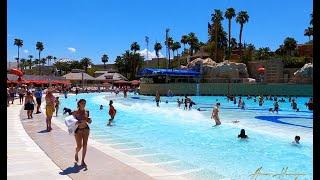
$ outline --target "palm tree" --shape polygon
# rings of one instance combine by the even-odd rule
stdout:
[[[57,61],[57,57],[54,56],[53,59],[54,63],[55,62]]]
[[[50,66],[50,63],[53,58],[54,57],[50,55],[45,58],[48,60],[48,66]]]
[[[108,59],[108,55],[104,54],[103,54],[101,58],[102,61],[104,65],[104,69],[106,69],[106,65],[105,65],[108,61],[109,57]]]
[[[289,55],[292,55],[292,51],[297,47],[297,41],[293,38],[288,37],[284,40],[284,44],[283,47],[286,51],[288,53],[289,51]]]
[[[162,48],[161,44],[158,42],[156,42],[154,46],[154,48],[158,61],[158,69],[159,67],[159,52]]]
[[[83,57],[80,61],[80,63],[84,66],[85,70],[86,74],[87,72],[88,66],[92,64],[91,61],[91,59],[86,57],[84,59]]]
[[[177,51],[177,58],[179,56],[178,49],[182,48],[181,47],[181,44],[177,41],[178,42],[174,42],[172,46],[172,50],[175,51]],[[174,58],[174,53],[173,56]],[[180,61],[179,64],[180,66]]]
[[[229,57],[230,59],[231,51],[231,20],[234,16],[235,18],[236,13],[235,15],[235,9],[233,8],[228,8],[225,13],[225,15],[224,15],[227,20],[228,18],[228,43]]]
[[[20,64],[21,70],[25,70],[24,69],[26,66],[26,59],[25,58],[21,58],[20,63],[21,61],[21,66]]]
[[[14,46],[15,44],[18,48],[18,52],[17,63],[17,69],[19,69],[19,50],[21,46],[22,48],[23,44],[23,40],[19,39],[14,39]]]
[[[47,61],[47,59],[45,58],[41,58],[40,63],[41,66],[40,66],[42,70],[43,68],[42,67],[44,67]],[[43,74],[43,71],[41,70],[41,74]]]
[[[29,67],[30,70],[32,65],[32,60],[33,56],[31,55],[28,56],[29,60],[28,58],[27,63]]]
[[[133,42],[131,45],[131,51],[133,51],[135,55],[136,51],[138,51],[140,50],[140,47],[138,43],[137,42]]]
[[[39,62],[41,60],[40,55],[41,57],[41,53],[44,49],[43,43],[41,42],[37,42],[36,45],[36,50],[40,51],[39,52],[39,57],[38,55],[39,58]],[[41,73],[41,67],[39,67],[39,76]]]
[[[193,56],[193,52],[196,47],[196,45],[197,45],[199,41],[194,32],[190,32],[188,35],[188,43],[190,47],[190,55]]]
[[[168,67],[170,70],[171,65],[170,50],[171,49],[172,51],[172,45],[174,42],[172,37],[168,37],[166,42],[165,43],[167,46],[169,50],[168,52],[169,54],[168,53],[169,61]]]
[[[304,34],[304,36],[308,36],[310,42],[310,36],[313,36],[313,28],[311,27],[307,27],[309,28],[305,29]]]
[[[215,61],[217,61],[218,57],[218,38],[219,26],[221,26],[221,22],[224,18],[223,19],[222,11],[217,9],[215,9],[214,12],[215,13],[211,15],[212,17],[212,21],[214,22],[215,34]]]
[[[184,35],[181,37],[181,41],[180,42],[184,45],[184,49],[185,51],[185,46],[188,42],[188,35]]]
[[[240,55],[240,59],[242,59],[242,46],[241,41],[242,43],[242,37],[243,25],[249,21],[249,17],[246,11],[240,11],[237,16],[236,18],[236,22],[240,24],[240,28],[239,41]]]

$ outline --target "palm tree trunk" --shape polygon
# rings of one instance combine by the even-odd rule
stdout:
[[[18,54],[17,65],[17,69],[19,69],[19,49],[20,47],[18,45]]]
[[[228,59],[230,59],[231,53],[231,48],[230,44],[231,36],[231,19],[229,19],[229,23],[228,26],[229,30],[228,39],[228,43],[229,55]]]
[[[158,70],[159,68],[159,56],[157,56],[158,62]]]
[[[170,49],[168,48],[169,50],[168,51],[169,55],[168,53],[169,57],[169,63],[168,61],[169,65],[168,63],[168,69],[170,69],[170,64],[171,66],[170,61]]]
[[[41,70],[40,61],[40,50],[39,53],[39,61],[38,65],[39,71],[39,76],[41,74]]]
[[[217,58],[218,60],[218,26],[216,22],[215,24],[215,61],[218,62]]]
[[[240,29],[240,33],[239,37],[240,45],[239,43],[240,47],[239,45],[240,53],[240,61],[242,61],[242,45],[241,41],[242,43],[241,39],[242,41],[242,36],[243,24],[241,24]]]

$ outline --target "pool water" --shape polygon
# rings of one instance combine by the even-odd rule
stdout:
[[[181,176],[190,179],[250,179],[252,174],[261,166],[263,173],[281,173],[282,169],[288,167],[288,173],[304,173],[297,179],[312,179],[313,163],[312,158],[313,148],[312,139],[301,139],[301,145],[297,146],[291,144],[295,136],[276,136],[281,132],[291,134],[302,132],[312,133],[313,113],[307,109],[304,104],[310,98],[304,97],[298,97],[298,107],[301,112],[293,112],[286,98],[287,103],[279,103],[280,107],[279,115],[268,112],[269,107],[273,107],[273,101],[267,101],[261,106],[253,102],[253,98],[249,100],[243,98],[246,104],[246,110],[242,110],[224,97],[218,96],[194,96],[190,98],[196,103],[193,110],[187,111],[178,108],[176,101],[178,97],[162,97],[160,107],[156,107],[154,97],[129,94],[128,98],[123,98],[122,94],[116,95],[108,93],[92,93],[90,94],[80,94],[76,96],[70,96],[66,99],[61,98],[61,109],[65,107],[76,109],[76,100],[83,98],[87,100],[86,108],[90,111],[90,116],[94,122],[90,125],[91,131],[91,138],[106,144],[127,154]],[[217,127],[213,127],[214,123],[210,118],[213,104],[217,102],[221,102],[220,117],[222,125]],[[112,127],[105,126],[108,120],[109,100],[113,100],[117,113]],[[237,119],[246,126],[246,133],[250,138],[246,140],[239,140],[237,136],[241,128],[230,122]],[[294,176],[283,176],[283,179],[294,179]],[[262,176],[257,179],[273,179],[267,176]],[[98,109],[101,104],[105,107],[102,111]],[[263,131],[263,127],[269,127],[268,131]],[[204,111],[196,111],[197,107]]]

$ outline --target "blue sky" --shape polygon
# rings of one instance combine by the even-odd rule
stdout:
[[[140,44],[141,50],[146,49],[145,36],[149,36],[149,50],[153,51],[154,41],[160,41],[164,47],[165,29],[170,28],[170,35],[176,41],[180,40],[182,35],[195,32],[199,39],[204,42],[208,41],[207,25],[215,8],[224,11],[231,6],[238,12],[245,9],[249,15],[249,22],[244,26],[243,39],[246,43],[253,43],[256,48],[269,46],[273,51],[281,44],[286,37],[294,37],[300,44],[305,42],[309,39],[303,35],[304,29],[308,27],[313,6],[311,0],[261,0],[257,1],[251,0],[163,0],[159,1],[145,0],[53,0],[49,1],[37,0],[22,1],[18,0],[8,0],[8,58],[11,62],[17,55],[17,47],[13,45],[14,38],[23,39],[24,43],[20,56],[25,58],[29,55],[37,56],[35,45],[37,41],[43,42],[45,48],[42,56],[52,55],[61,58],[79,59],[83,57],[90,57],[94,63],[101,63],[101,57],[104,52],[109,55],[109,62],[113,62],[117,55],[121,55],[125,50],[129,49],[132,42],[136,41]],[[232,26],[232,36],[238,40],[239,34],[239,26],[233,19]],[[223,25],[227,33],[227,20],[223,20]],[[166,55],[163,47],[162,54]]]

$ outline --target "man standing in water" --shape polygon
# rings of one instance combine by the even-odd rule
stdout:
[[[214,106],[212,113],[211,119],[214,119],[216,123],[215,127],[216,126],[221,125],[220,119],[219,116],[219,111],[220,103],[216,103],[216,106]]]
[[[159,107],[160,97],[159,93],[160,92],[156,91],[156,97],[155,98],[157,107]]]
[[[110,100],[109,105],[109,114],[111,118],[110,117],[109,121],[107,125],[110,126],[111,126],[111,124],[116,114],[116,111],[113,105],[112,106],[113,102],[114,101]]]

